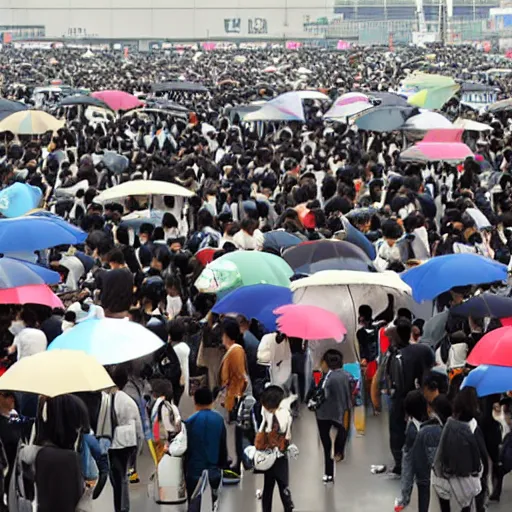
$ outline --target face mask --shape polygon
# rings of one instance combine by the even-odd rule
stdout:
[[[25,327],[25,326],[24,322],[20,320],[16,320],[16,321],[11,322],[11,327],[10,325],[9,331],[15,336],[21,332]]]

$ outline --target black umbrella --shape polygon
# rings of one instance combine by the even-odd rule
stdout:
[[[462,304],[451,309],[452,313],[457,315],[478,318],[490,317],[499,318],[505,318],[512,317],[512,298],[505,297],[489,293],[484,293],[466,301]]]
[[[84,95],[77,95],[75,96],[69,96],[65,98],[60,102],[59,106],[77,106],[81,105],[88,106],[93,106],[106,109],[111,110],[106,103],[96,98],[90,96]]]
[[[15,101],[7,100],[9,99],[0,98],[0,121],[12,114],[19,111],[27,110],[29,108],[25,104]]]
[[[181,81],[172,81],[170,82],[165,82],[152,84],[151,88],[153,92],[168,92],[177,91],[184,92],[201,93],[205,93],[209,90],[204,86],[198,83],[193,82]]]
[[[285,231],[279,230],[264,233],[263,251],[270,252],[279,255],[283,249],[295,246],[301,243],[302,240],[298,237],[292,234]]]
[[[388,92],[372,92],[367,94],[373,103],[377,106],[388,106],[409,107],[409,105],[406,98],[397,94]]]

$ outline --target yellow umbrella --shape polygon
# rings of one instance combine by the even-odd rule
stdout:
[[[50,131],[54,132],[63,127],[65,122],[57,119],[53,116],[43,111],[35,110],[23,110],[10,115],[0,122],[0,132],[10,132],[19,135],[29,135],[42,134]]]
[[[25,357],[17,362],[0,377],[0,390],[19,391],[39,394],[44,396],[53,397],[65,394],[79,392],[92,392],[114,387],[114,383],[105,369],[95,358],[83,352],[74,350],[52,350]]]

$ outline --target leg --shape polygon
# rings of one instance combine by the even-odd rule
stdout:
[[[450,501],[449,500],[445,500],[441,498],[439,498],[439,500],[441,512],[451,512],[450,503]]]
[[[411,497],[414,480],[412,454],[411,450],[406,452],[404,448],[402,460],[401,485],[401,503],[406,506],[410,503],[410,499]]]
[[[129,463],[128,464],[128,468],[129,482],[132,483],[139,483],[140,481],[137,471],[137,451],[134,451],[130,457]]]
[[[212,470],[209,470],[209,482],[211,491],[212,503],[212,511],[215,512],[218,508],[219,492],[222,481],[222,473],[220,469],[216,469]]]
[[[201,508],[201,495],[199,495],[192,500],[192,497],[199,481],[199,479],[195,478],[186,478],[186,484],[188,500],[188,512],[200,512]]]
[[[276,479],[281,499],[283,506],[285,512],[289,512],[293,511],[294,507],[289,486],[289,462],[286,456],[276,460],[275,466],[277,466],[275,471],[276,475]]]
[[[430,496],[430,483],[418,482],[417,481],[418,499],[418,512],[429,512]]]
[[[130,457],[135,450],[136,452],[136,447],[132,447],[116,450],[110,450],[109,454],[111,466],[111,482],[113,487],[115,512],[129,512],[130,507],[128,483],[128,464]]]
[[[272,512],[272,505],[274,489],[276,481],[276,477],[274,471],[275,465],[264,473],[264,485],[262,495],[262,512]]]
[[[332,443],[330,435],[331,423],[330,421],[317,420],[318,429],[321,442],[323,447],[324,455],[324,469],[325,475],[333,477],[334,475],[334,462],[332,458]]]
[[[231,469],[238,474],[241,474],[241,469],[243,457],[244,441],[244,432],[242,428],[237,425],[235,428],[235,438],[236,456],[236,460],[232,466]]]
[[[348,437],[348,432],[350,428],[351,415],[351,411],[346,411],[344,419],[344,425],[335,424],[338,430],[338,432],[334,444],[334,449],[335,455],[339,457],[340,460],[343,460],[345,455],[345,448]]]
[[[504,471],[502,466],[498,464],[495,468],[493,464],[493,473],[492,477],[493,491],[489,499],[492,501],[499,501],[501,496],[503,484],[504,475]]]
[[[401,474],[402,448],[405,441],[405,430],[406,426],[405,417],[405,413],[403,409],[403,401],[396,399],[391,399],[390,403],[389,419],[390,447],[395,463],[394,473]]]

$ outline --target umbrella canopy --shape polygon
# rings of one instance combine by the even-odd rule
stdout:
[[[366,272],[375,270],[371,260],[364,251],[352,243],[335,240],[317,240],[319,241],[304,242],[285,251],[283,257],[297,274],[313,274],[319,271],[326,270],[350,270]]]
[[[92,97],[100,100],[108,106],[111,110],[118,111],[127,111],[144,105],[144,103],[134,96],[126,92],[117,90],[105,90],[91,93]]]
[[[295,337],[307,340],[319,340],[332,339],[341,342],[347,331],[342,322],[335,313],[319,307],[307,305],[294,304],[290,304],[279,307],[273,311],[278,317],[277,322],[279,331],[290,337]]]
[[[5,374],[0,377],[0,388],[4,390],[26,392],[52,397],[70,393],[85,392],[93,392],[114,387],[114,383],[105,369],[96,359],[82,352],[71,350],[53,350],[35,354],[29,357],[23,358],[7,370]]]
[[[105,202],[132,196],[162,195],[167,196],[192,197],[194,193],[179,185],[167,182],[154,180],[133,180],[108,189],[104,191],[94,199],[98,202]]]
[[[491,104],[486,107],[486,111],[493,113],[503,112],[508,111],[512,109],[512,98],[508,98],[508,99],[501,100]]]
[[[467,359],[467,363],[473,366],[486,365],[492,365],[512,367],[512,327],[506,326],[491,331],[482,337],[473,349]]]
[[[358,211],[359,210],[353,210],[348,213],[346,217],[342,217],[343,231],[335,233],[335,237],[340,240],[343,240],[351,243],[357,246],[363,250],[372,261],[376,258],[376,252],[375,247],[361,231],[352,225],[348,218],[350,216],[356,216]]]
[[[301,98],[297,92],[288,92],[277,97],[264,104],[261,108],[256,111],[248,113],[243,117],[243,121],[247,122],[262,121],[298,121],[305,122],[305,116]]]
[[[105,151],[102,161],[106,168],[115,174],[122,174],[128,167],[130,162],[128,158],[124,155],[122,155],[114,151]]]
[[[57,119],[51,115],[43,111],[35,110],[23,110],[12,114],[0,121],[0,132],[10,132],[17,135],[28,135],[43,134],[50,131],[55,132],[64,126],[65,122]]]
[[[42,284],[54,285],[60,283],[60,275],[56,272],[50,270],[44,267],[13,258],[4,257],[0,259],[0,289],[13,288],[29,285]]]
[[[403,107],[407,107],[411,105],[409,105],[406,98],[398,94],[390,92],[377,92],[373,91],[368,94],[372,103],[377,106]]]
[[[472,387],[476,390],[478,397],[482,397],[494,394],[500,394],[509,391],[512,387],[512,367],[492,365],[481,365],[472,370],[462,383],[461,389],[465,387]]]
[[[441,114],[434,112],[422,112],[409,118],[404,124],[402,128],[403,130],[426,131],[437,129],[446,129],[453,128],[452,123],[445,117]]]
[[[110,110],[110,108],[105,102],[100,99],[91,96],[85,95],[77,95],[73,96],[69,96],[62,99],[59,106],[65,107],[80,106],[78,105],[87,106],[92,106],[106,109]]]
[[[302,240],[298,237],[292,234],[282,230],[276,230],[264,234],[263,251],[270,252],[279,255],[281,251],[290,247],[300,244]]]
[[[312,352],[314,363],[318,364],[326,350],[334,348],[342,352],[346,363],[358,361],[358,346],[355,334],[358,327],[358,310],[361,305],[369,305],[373,310],[375,315],[383,311],[389,303],[389,296],[393,297],[395,309],[401,307],[407,307],[412,310],[414,305],[412,300],[410,287],[404,283],[396,273],[392,272],[375,273],[351,271],[330,270],[319,272],[309,277],[292,282],[291,287],[294,297],[294,303],[320,307],[329,310],[337,315],[348,331],[344,343],[340,345],[334,340],[328,340],[309,344]]]
[[[295,91],[297,95],[301,98],[301,100],[307,99],[314,100],[326,101],[330,101],[330,97],[325,94],[319,91],[313,90],[298,90],[300,91]]]
[[[23,103],[2,98],[0,98],[0,121],[4,119],[10,115],[16,112],[27,110],[28,106]]]
[[[17,182],[12,185],[0,191],[0,212],[5,218],[18,217],[25,214],[31,210],[38,207],[42,198],[42,192],[40,188],[29,184]]]
[[[155,83],[151,85],[151,90],[154,92],[167,92],[178,91],[192,93],[207,93],[208,89],[201,84],[193,82],[185,81],[171,81],[167,82]]]
[[[346,93],[339,97],[334,104],[324,115],[324,119],[334,119],[332,120],[340,119],[344,121],[349,117],[360,113],[366,110],[373,108],[373,105],[365,94],[359,93]]]
[[[212,262],[215,254],[219,249],[215,248],[207,247],[202,249],[201,249],[195,254],[195,258],[201,265],[205,267],[208,264]]]
[[[476,318],[492,317],[497,318],[505,318],[512,317],[512,298],[500,296],[487,292],[471,298],[456,307],[451,308],[451,312],[456,315],[465,316]]]
[[[292,303],[292,293],[290,289],[284,287],[266,284],[255,284],[257,285],[244,286],[233,291],[228,294],[216,303],[212,309],[213,313],[224,314],[234,313],[242,315],[248,319],[256,319],[269,331],[273,332],[277,329],[276,324],[276,316],[273,310],[284,305]]]
[[[453,123],[454,127],[461,128],[467,131],[484,132],[489,131],[493,131],[493,129],[490,125],[471,120],[461,118],[457,118],[457,120]]]
[[[476,285],[507,280],[508,271],[505,265],[476,254],[461,253],[441,256],[433,258],[426,262],[401,274],[401,279],[412,288],[414,299],[418,302],[434,299],[442,293],[448,291],[454,287],[461,286]]]
[[[15,252],[31,252],[61,245],[76,244],[83,243],[87,237],[87,233],[58,217],[53,218],[32,216],[0,220],[0,253]],[[24,236],[18,236],[21,232]]]
[[[82,351],[94,357],[103,365],[117,364],[136,359],[152,353],[161,348],[164,344],[158,336],[148,329],[137,323],[122,319],[104,318],[102,319],[90,319],[82,321],[56,338],[49,347],[49,351],[61,349]]]
[[[411,105],[423,108],[435,110],[440,109],[459,91],[460,87],[457,83],[453,85],[449,85],[427,89],[424,89],[420,91],[408,98],[408,101]]]
[[[257,284],[272,284],[278,286],[289,287],[293,271],[283,259],[275,255],[269,253],[253,251],[236,251],[225,255],[215,260],[205,268],[195,283],[198,290],[208,293],[215,293],[226,292],[242,286]]]
[[[367,131],[387,132],[401,129],[406,120],[417,112],[416,108],[410,107],[379,106],[363,113],[355,122],[359,129]]]
[[[4,289],[0,289],[0,304],[38,304],[47,306],[51,308],[65,308],[62,302],[59,298],[47,285],[41,284]]]

